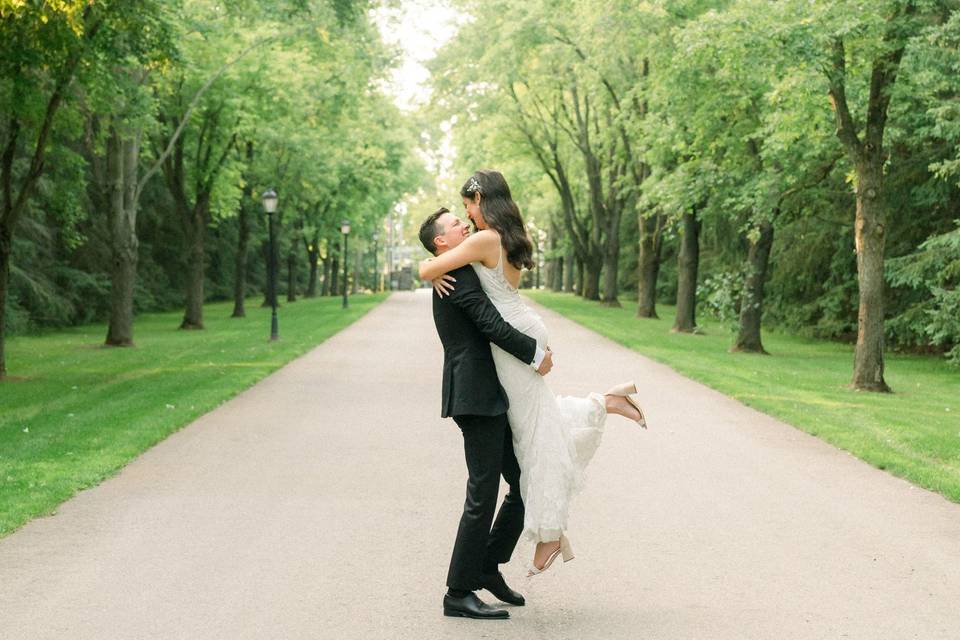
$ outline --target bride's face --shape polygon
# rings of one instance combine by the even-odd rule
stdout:
[[[466,213],[469,219],[473,222],[475,229],[479,230],[488,229],[487,225],[483,217],[479,204],[480,198],[480,194],[474,194],[473,197],[463,197],[463,202]]]

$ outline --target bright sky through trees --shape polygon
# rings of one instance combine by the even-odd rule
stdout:
[[[375,21],[385,42],[390,46],[398,47],[401,53],[401,62],[394,71],[387,90],[400,108],[409,111],[423,104],[429,96],[428,78],[429,74],[423,63],[434,57],[438,49],[450,40],[456,32],[458,24],[465,18],[441,0],[406,0],[393,6],[383,6],[374,11]]]

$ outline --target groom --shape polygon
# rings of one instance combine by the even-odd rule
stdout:
[[[509,588],[498,568],[499,564],[509,561],[523,527],[524,508],[519,489],[520,470],[513,449],[511,432],[506,415],[508,400],[498,380],[490,348],[490,341],[546,376],[552,366],[552,352],[540,349],[533,338],[521,333],[505,322],[483,291],[478,277],[472,267],[468,265],[449,272],[456,282],[456,288],[448,296],[433,295],[433,313],[436,327],[444,349],[442,396],[442,417],[452,417],[462,431],[468,474],[467,494],[447,577],[448,590],[443,601],[444,614],[448,616],[490,619],[509,619],[508,611],[491,607],[481,601],[473,591],[483,588],[502,601],[519,606],[524,604],[523,596]],[[459,245],[469,234],[469,226],[442,207],[423,222],[418,235],[423,245],[432,255],[438,255]],[[501,473],[510,487],[494,522]]]

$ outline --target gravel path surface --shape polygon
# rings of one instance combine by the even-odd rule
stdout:
[[[465,478],[461,436],[452,421],[439,419],[442,353],[432,323],[428,291],[397,294],[348,329],[145,453],[115,477],[65,503],[53,517],[37,519],[0,542],[0,639],[144,639],[535,638],[748,639],[960,639],[960,506],[866,465],[843,452],[712,391],[542,308],[550,332],[556,367],[548,379],[558,393],[581,394],[636,377],[651,427],[648,433],[613,415],[572,513],[570,537],[578,558],[529,581],[522,577],[531,550],[522,546],[504,574],[527,598],[527,607],[511,609],[510,621],[474,621],[441,616],[445,574],[462,504]]]

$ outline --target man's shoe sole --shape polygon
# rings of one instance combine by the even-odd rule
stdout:
[[[444,616],[453,617],[460,617],[474,619],[479,619],[502,620],[509,619],[509,614],[502,616],[482,616],[472,615],[466,612],[452,609],[444,608]]]

